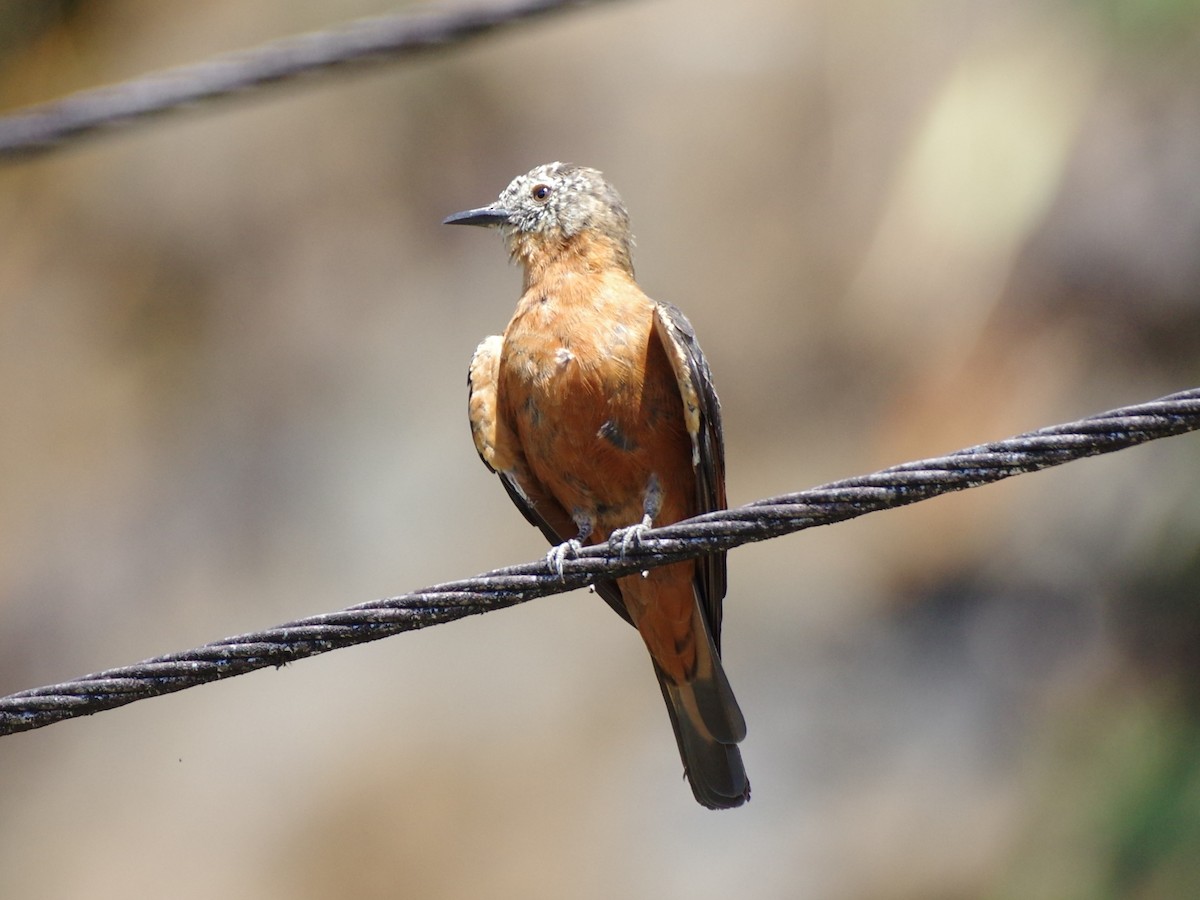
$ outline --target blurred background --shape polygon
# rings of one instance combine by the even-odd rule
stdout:
[[[0,694],[540,556],[546,549],[475,455],[466,422],[465,367],[479,339],[504,327],[520,289],[496,235],[439,226],[446,213],[491,201],[515,174],[556,158],[601,167],[624,194],[638,238],[638,276],[649,294],[678,303],[696,324],[724,401],[730,502],[736,505],[1200,385],[1200,4],[1193,0],[661,1],[586,9],[419,61],[305,81],[144,123],[0,170]],[[911,900],[934,898],[1180,898],[1200,895],[1200,438],[1188,436],[733,552],[724,642],[726,665],[751,728],[743,749],[755,794],[747,808],[717,815],[693,804],[641,641],[593,595],[577,592],[0,740],[0,893],[9,898],[650,897]],[[0,108],[9,109],[396,7],[376,1],[14,0],[0,7]]]

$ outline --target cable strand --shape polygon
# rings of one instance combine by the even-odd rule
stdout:
[[[498,569],[475,577],[433,586],[409,594],[377,600],[88,675],[68,682],[25,690],[0,698],[0,735],[20,732],[269,667],[494,610],[661,565],[925,500],[1069,462],[1200,429],[1200,390],[1196,389],[934,458],[904,463],[878,472],[711,513],[649,531],[622,556],[606,544],[590,546],[564,561],[562,577],[549,570],[544,560]]]
[[[0,117],[0,159],[45,152],[83,135],[198,103],[252,91],[325,70],[394,60],[455,45],[516,24],[572,8],[594,5],[613,0],[519,0],[506,4],[453,9],[436,12],[410,12],[359,20],[337,28],[276,40],[252,49],[219,55],[201,62],[160,71],[112,85],[87,90]]]

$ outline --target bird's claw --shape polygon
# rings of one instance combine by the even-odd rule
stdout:
[[[547,553],[546,560],[551,571],[557,574],[561,580],[565,581],[564,562],[569,557],[575,557],[583,547],[579,539],[571,539],[554,547]]]
[[[635,548],[640,547],[643,535],[651,529],[651,523],[646,519],[641,522],[612,532],[609,539],[610,546],[617,550],[620,557],[626,556],[631,547]]]

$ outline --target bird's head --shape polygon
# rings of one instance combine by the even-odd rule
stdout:
[[[527,267],[582,245],[610,252],[614,262],[631,271],[631,237],[627,212],[619,195],[598,170],[572,164],[555,162],[538,166],[513,180],[494,204],[453,214],[444,220],[444,224],[461,224],[499,227],[506,238],[511,255]]]

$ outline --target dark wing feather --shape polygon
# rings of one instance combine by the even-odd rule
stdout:
[[[698,514],[726,508],[723,435],[719,400],[716,394],[710,369],[697,341],[691,324],[680,310],[672,304],[656,301],[654,322],[655,330],[673,368],[679,385],[693,451],[692,460],[696,478],[696,501]],[[702,557],[697,568],[697,588],[716,648],[719,653],[722,616],[722,602],[726,592],[726,553],[718,552]]]

